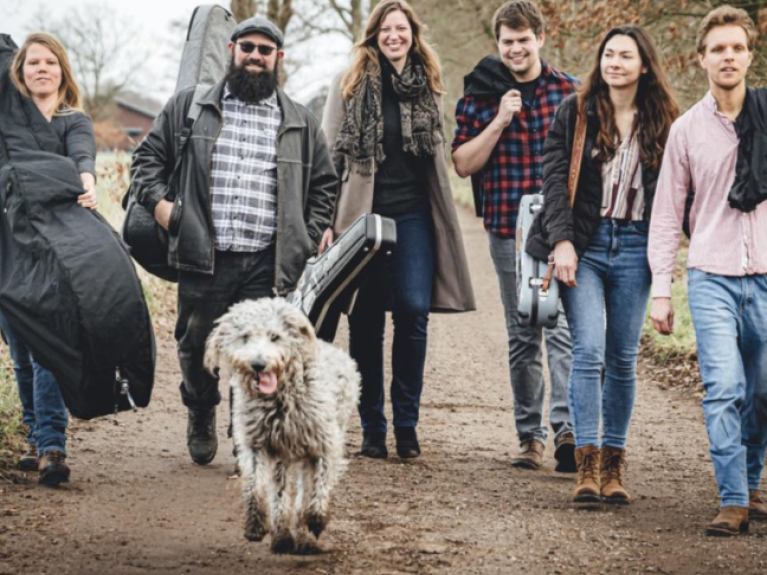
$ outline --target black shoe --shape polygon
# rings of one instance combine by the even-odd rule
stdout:
[[[216,409],[215,406],[211,408],[196,410],[188,408],[187,443],[190,455],[194,463],[201,465],[206,465],[212,461],[216,455],[218,444],[216,429]]]
[[[70,470],[65,461],[66,455],[59,451],[50,451],[42,454],[39,459],[39,483],[43,485],[54,487],[63,482],[68,482],[70,474]]]
[[[400,427],[395,429],[396,449],[397,453],[400,458],[417,458],[421,453],[415,427]]]
[[[27,449],[24,454],[20,457],[18,464],[18,469],[25,472],[35,472],[39,470],[38,453],[36,446],[32,444],[27,444]]]
[[[361,450],[361,455],[371,458],[388,458],[388,451],[386,445],[386,433],[367,433],[363,435],[363,440]]]
[[[554,471],[564,473],[575,473],[577,470],[575,459],[575,442],[574,435],[570,432],[564,432],[558,439],[554,456],[557,463]]]

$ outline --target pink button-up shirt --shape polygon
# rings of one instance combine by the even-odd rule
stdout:
[[[691,239],[687,265],[692,268],[719,275],[740,277],[755,274],[767,274],[767,202],[761,202],[753,212],[744,213],[729,206],[727,198],[734,181],[739,141],[732,121],[718,111],[714,96],[710,92],[673,124],[666,147],[655,195],[650,226],[648,257],[653,276],[652,297],[671,297],[671,284],[681,232],[686,198],[689,190],[694,191],[695,197],[690,216]]]

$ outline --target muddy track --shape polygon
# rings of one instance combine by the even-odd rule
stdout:
[[[733,540],[711,540],[702,531],[716,509],[717,497],[699,402],[692,394],[659,389],[648,372],[643,373],[631,432],[628,485],[637,500],[628,507],[575,510],[566,502],[573,476],[554,473],[551,445],[546,454],[546,468],[536,472],[512,469],[508,463],[515,446],[503,319],[496,280],[480,223],[465,212],[461,215],[480,311],[470,314],[432,317],[420,432],[424,455],[411,463],[356,458],[360,435],[356,421],[347,443],[351,461],[348,473],[334,494],[331,525],[321,541],[324,553],[310,557],[274,556],[266,543],[250,544],[242,536],[238,480],[227,478],[235,463],[224,440],[214,464],[201,468],[190,463],[185,446],[185,414],[176,391],[179,379],[170,315],[156,320],[159,345],[158,380],[154,401],[147,410],[74,425],[70,446],[71,484],[55,490],[39,488],[31,475],[14,484],[0,484],[0,575],[45,573],[100,574],[242,573],[273,574],[471,574],[660,573],[767,573],[767,524],[752,524],[750,535]],[[219,436],[223,441],[226,422],[220,409]]]

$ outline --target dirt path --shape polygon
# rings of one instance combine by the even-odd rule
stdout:
[[[536,574],[649,572],[670,574],[767,572],[767,524],[753,525],[750,536],[726,541],[708,539],[701,533],[716,507],[716,494],[700,407],[695,399],[657,388],[647,376],[642,379],[630,440],[629,487],[638,498],[633,505],[619,509],[573,510],[566,501],[573,477],[554,473],[550,445],[546,468],[537,472],[514,470],[507,463],[516,443],[511,414],[511,393],[507,378],[505,332],[495,276],[489,257],[486,237],[479,222],[463,212],[462,219],[480,311],[459,316],[433,316],[420,432],[424,455],[413,463],[352,457],[349,472],[335,492],[331,525],[322,540],[325,553],[309,558],[270,555],[267,544],[249,544],[242,537],[238,480],[227,479],[234,461],[225,442],[212,466],[194,467],[185,451],[185,414],[176,391],[179,378],[170,318],[161,318],[156,326],[159,342],[158,382],[152,406],[139,414],[126,414],[77,425],[70,444],[72,484],[56,490],[39,488],[30,476],[27,483],[0,485],[0,575],[48,573],[98,574],[195,573],[318,574],[463,574],[520,573]],[[358,449],[360,435],[356,423],[347,441],[350,454]],[[219,438],[224,436],[225,421],[219,420]]]

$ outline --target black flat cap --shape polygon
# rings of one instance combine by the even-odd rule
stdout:
[[[282,48],[284,41],[284,37],[282,32],[275,24],[265,17],[258,16],[254,16],[239,23],[235,28],[230,41],[235,42],[242,35],[253,33],[259,33],[268,36],[276,43],[278,48]]]

